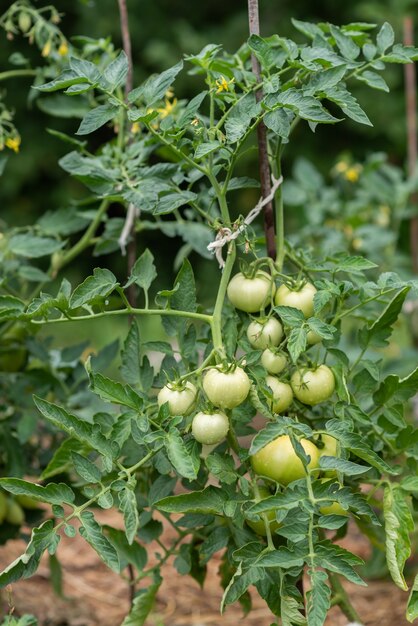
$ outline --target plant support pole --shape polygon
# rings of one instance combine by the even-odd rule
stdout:
[[[268,156],[266,128],[262,120],[257,127],[257,136],[259,156],[259,167],[261,190],[261,194],[263,198],[267,197],[271,191],[271,177]],[[276,257],[275,228],[274,223],[273,201],[271,201],[265,206],[264,213],[264,228],[266,240],[267,255],[275,260]],[[260,36],[259,13],[258,0],[248,0],[249,29],[250,35],[255,34]],[[251,57],[253,72],[256,78],[257,83],[260,83],[261,71],[259,61],[253,53]],[[262,99],[263,93],[260,88],[255,94],[258,103]]]
[[[133,70],[132,49],[130,33],[129,29],[128,12],[126,0],[118,0],[123,48],[128,60],[128,70],[125,89],[125,96],[127,96],[133,87]],[[136,261],[136,240],[135,219],[133,219],[129,234],[130,239],[127,245],[127,274],[129,276]],[[128,289],[128,298],[131,306],[135,307],[137,303],[137,291],[134,283]],[[129,213],[128,218],[130,219],[135,213],[135,208],[129,205],[128,210]]]
[[[406,114],[407,132],[408,172],[410,178],[414,174],[417,162],[417,120],[416,113],[417,105],[416,82],[416,69],[414,63],[409,63],[404,66],[405,78]],[[412,265],[414,273],[418,273],[418,215],[413,215],[410,221],[410,245],[412,261]],[[404,21],[404,41],[405,45],[410,46],[414,45],[414,26],[412,16],[405,16]],[[412,204],[418,208],[418,198],[415,192],[411,198]]]

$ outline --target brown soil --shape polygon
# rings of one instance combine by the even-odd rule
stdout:
[[[16,615],[27,613],[35,614],[39,621],[39,626],[119,626],[128,611],[129,604],[127,583],[107,568],[80,536],[71,540],[63,536],[58,554],[62,566],[65,598],[59,598],[53,594],[49,580],[49,569],[47,559],[43,560],[37,573],[30,579],[13,584],[2,596],[0,602],[0,615],[4,616],[12,606]],[[246,626],[269,626],[273,619],[264,602],[254,595],[252,612],[244,619],[240,605],[230,606],[222,617],[219,613],[219,606],[222,594],[219,586],[217,572],[219,561],[215,558],[209,565],[209,570],[203,591],[191,578],[179,576],[170,562],[164,566],[164,583],[160,590],[154,611],[146,623],[149,626],[231,626],[240,622]],[[407,594],[386,581],[372,581],[364,588],[349,584],[345,586],[356,609],[362,617],[365,626],[408,626],[404,617]],[[1,570],[23,552],[24,546],[23,541],[14,541],[0,549],[0,564]],[[343,544],[364,558],[368,557],[367,544],[352,531]],[[334,606],[327,621],[327,626],[346,626],[348,619]],[[119,520],[114,513],[102,512],[100,518],[102,522],[119,525]],[[163,540],[169,542],[172,535],[171,528],[166,528]],[[152,550],[153,559],[158,546]]]

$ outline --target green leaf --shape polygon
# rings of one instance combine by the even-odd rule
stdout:
[[[76,133],[78,135],[84,135],[92,133],[114,118],[117,114],[119,110],[119,107],[108,104],[100,105],[90,111],[84,116]]]
[[[395,36],[392,26],[386,21],[381,28],[377,36],[376,40],[377,48],[380,54],[384,54],[387,49],[392,46],[394,42]]]
[[[258,567],[269,568],[274,568],[279,567],[285,569],[296,567],[303,567],[304,561],[304,556],[295,552],[285,547],[280,547],[279,549],[270,551],[266,553],[262,553],[260,557],[256,559],[253,565]]]
[[[128,543],[126,535],[124,531],[107,526],[103,526],[103,529],[106,535],[108,535],[111,541],[118,553],[121,565],[121,571],[130,563],[141,573],[147,564],[147,553],[144,547],[135,541],[132,545]]]
[[[366,584],[352,567],[354,565],[358,565],[363,564],[363,560],[349,552],[340,546],[332,543],[328,539],[316,545],[315,549],[316,557],[316,561],[319,566],[343,576],[349,581],[362,586],[367,586]]]
[[[418,617],[418,574],[417,574],[412,585],[408,601],[406,612],[406,617],[409,622],[414,622]]]
[[[75,494],[69,486],[64,483],[53,483],[43,486],[17,478],[0,478],[0,486],[7,491],[15,495],[23,495],[28,496],[36,500],[52,504],[73,503],[75,498]]]
[[[268,108],[274,108],[277,106],[289,108],[297,114],[303,119],[313,122],[322,123],[335,123],[341,121],[329,113],[323,106],[320,101],[313,97],[304,95],[303,91],[291,88],[277,94],[273,94],[265,98],[265,103]]]
[[[279,436],[285,433],[285,428],[283,423],[280,419],[280,421],[271,421],[267,423],[266,427],[257,433],[251,442],[251,446],[249,452],[250,456],[255,454],[266,445],[275,439]]]
[[[320,456],[319,466],[324,470],[335,470],[343,474],[350,476],[360,475],[370,470],[370,467],[366,467],[346,460],[341,458],[329,456]]]
[[[178,127],[182,128],[191,123],[196,116],[198,110],[203,101],[207,94],[207,91],[204,91],[193,98],[193,99],[189,101],[186,107],[180,114],[177,121]]]
[[[148,107],[152,106],[156,102],[163,99],[167,91],[175,79],[177,75],[183,68],[183,63],[181,60],[179,63],[158,75],[150,77],[143,85],[133,90],[128,97],[129,102],[133,102],[140,98],[143,100]]]
[[[85,456],[73,451],[71,455],[74,465],[75,471],[87,482],[96,483],[100,483],[102,476],[100,469]]]
[[[157,594],[162,582],[162,578],[160,576],[156,576],[153,583],[148,588],[140,590],[135,597],[130,611],[123,621],[121,626],[143,626],[154,605]]]
[[[117,58],[110,63],[106,68],[103,74],[103,78],[107,84],[107,89],[112,92],[114,91],[125,82],[129,67],[128,59],[126,53],[122,50],[119,54]]]
[[[199,547],[200,561],[204,564],[208,563],[214,554],[227,546],[231,535],[230,529],[223,526],[219,526],[212,531]]]
[[[121,359],[122,363],[120,369],[121,374],[123,378],[127,383],[135,385],[139,384],[141,377],[141,344],[139,327],[136,321],[134,320],[130,326],[129,331],[123,346],[121,353]]]
[[[266,113],[263,119],[265,126],[271,130],[276,134],[283,139],[285,144],[287,142],[290,132],[293,115],[291,112],[286,109],[282,108],[277,108],[276,110],[272,111]]]
[[[199,465],[189,452],[177,428],[172,427],[167,434],[165,440],[165,446],[169,460],[180,475],[190,480],[195,480],[197,476]]]
[[[70,57],[69,61],[70,67],[75,73],[79,78],[84,78],[93,83],[99,81],[101,75],[98,67],[93,63],[84,59],[74,57]]]
[[[244,96],[231,110],[229,115],[225,123],[225,131],[228,142],[234,143],[243,137],[251,123],[251,121],[260,111],[260,106],[256,101],[254,93],[249,93]]]
[[[78,76],[77,73],[71,70],[66,70],[56,78],[48,82],[41,85],[36,85],[32,87],[42,92],[51,92],[66,88],[72,85],[83,82],[87,84],[89,83],[87,78]]]
[[[221,483],[232,484],[237,481],[239,476],[235,470],[235,465],[232,457],[226,457],[213,453],[206,458],[206,465],[213,476],[214,475]]]
[[[298,328],[293,328],[288,336],[287,347],[293,363],[296,363],[300,355],[304,352],[306,348],[307,338],[307,332],[306,327],[302,326]]]
[[[387,341],[392,333],[392,327],[397,320],[402,310],[403,304],[410,289],[410,286],[406,286],[401,291],[396,294],[376,320],[367,329],[367,342],[373,341],[373,344],[381,346],[387,345]]]
[[[125,286],[125,288],[133,284],[137,285],[142,289],[147,292],[157,276],[157,274],[154,262],[154,257],[150,251],[147,248],[136,261],[132,269],[131,274]]]
[[[199,145],[196,149],[194,156],[195,160],[199,160],[210,154],[221,147],[221,144],[217,141],[211,141],[209,142],[204,142]]]
[[[392,578],[396,585],[402,589],[408,590],[408,586],[405,580],[403,572],[406,561],[411,553],[411,543],[409,534],[414,531],[414,521],[407,502],[407,496],[398,485],[390,483],[386,483],[383,502],[383,509],[385,525],[386,541],[386,559],[389,571]]]
[[[2,295],[0,298],[0,320],[15,319],[22,313],[24,312],[25,307],[25,303],[21,300],[13,296],[6,295]]]
[[[310,329],[317,334],[323,339],[328,340],[332,340],[337,330],[334,326],[330,325],[315,317],[312,317],[307,320],[307,323]]]
[[[372,123],[353,95],[344,87],[341,84],[325,90],[325,94],[326,98],[336,103],[347,116],[359,123],[372,126]]]
[[[279,316],[285,325],[289,326],[290,328],[299,327],[305,322],[305,317],[302,311],[293,307],[287,306],[277,306],[273,309]]]
[[[306,620],[304,616],[301,612],[303,609],[300,602],[293,597],[281,591],[280,594],[281,614],[282,626],[306,626]]]
[[[40,476],[41,481],[65,472],[69,470],[72,464],[72,455],[73,451],[78,452],[81,454],[87,454],[89,450],[89,446],[87,446],[75,438],[70,437],[70,438],[64,440],[60,446],[55,451],[52,458]]]
[[[153,210],[153,215],[159,215],[168,214],[172,212],[182,206],[197,199],[197,195],[195,193],[188,191],[182,191],[178,192],[169,193],[160,197],[156,206]]]
[[[201,491],[197,491],[190,493],[162,498],[154,503],[155,507],[162,511],[170,513],[197,513],[218,515],[222,514],[224,504],[229,500],[230,496],[221,489],[213,486],[209,486]]]
[[[339,84],[343,78],[347,70],[347,64],[341,64],[341,65],[323,70],[315,73],[310,76],[307,84],[303,91],[307,95],[314,95],[327,89]]]
[[[118,284],[117,280],[113,273],[107,269],[95,268],[92,276],[87,277],[74,291],[70,300],[70,307],[73,309],[83,306],[84,304],[91,303],[97,298],[106,298],[115,289]]]
[[[104,535],[102,528],[95,519],[91,511],[85,511],[80,514],[82,525],[80,528],[80,533],[83,537],[96,552],[106,565],[118,574],[120,571],[120,564],[118,555],[116,549]]]
[[[105,401],[114,403],[125,406],[139,412],[143,409],[143,400],[133,388],[129,386],[112,380],[98,373],[89,372],[90,389]]]
[[[331,590],[328,584],[327,586],[328,577],[326,572],[315,570],[308,570],[308,574],[311,584],[311,588],[307,593],[307,622],[308,626],[323,626],[330,606],[331,594]]]
[[[262,577],[263,573],[261,569],[257,568],[251,568],[243,573],[242,568],[242,564],[240,563],[236,571],[225,589],[221,603],[221,613],[223,613],[226,606],[235,602],[243,595],[250,585],[252,585]]]
[[[8,243],[9,250],[16,255],[28,258],[38,258],[49,255],[62,248],[64,244],[64,242],[54,239],[45,237],[40,237],[29,234],[18,234],[11,237]]]
[[[123,514],[126,533],[126,536],[130,545],[134,542],[138,530],[139,522],[138,508],[134,489],[127,486],[119,492],[119,508]]]
[[[352,39],[344,34],[341,29],[334,25],[330,24],[330,31],[335,40],[337,46],[340,52],[343,57],[352,61],[356,59],[360,53],[360,48],[356,45]]]
[[[34,403],[45,418],[57,427],[62,429],[70,435],[75,437],[85,444],[96,450],[105,456],[112,458],[115,452],[112,442],[108,441],[97,428],[76,416],[69,413],[61,407],[35,396],[34,397]]]
[[[366,70],[360,74],[356,75],[357,79],[365,83],[372,88],[386,92],[389,92],[389,88],[387,84],[383,78],[378,74],[374,72]]]
[[[389,402],[393,403],[398,402],[404,402],[413,396],[418,392],[418,367],[402,380],[397,375],[391,374],[384,379],[373,396],[373,400],[379,405],[383,406]]]

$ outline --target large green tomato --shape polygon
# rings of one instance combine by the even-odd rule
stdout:
[[[305,404],[313,406],[322,402],[330,398],[334,392],[335,386],[335,379],[332,371],[327,365],[321,365],[314,369],[307,369],[294,372],[291,378],[291,384],[294,394],[298,400]]]
[[[301,310],[306,318],[308,318],[312,316],[314,312],[314,303],[313,305],[314,296],[317,290],[311,283],[306,283],[298,290],[289,288],[283,284],[278,288],[275,297],[275,304],[278,306],[284,306],[293,307]]]
[[[293,392],[290,384],[281,381],[275,376],[268,375],[266,378],[266,383],[271,389],[273,393],[272,411],[275,413],[282,413],[287,410],[292,403],[293,399]]]
[[[281,324],[276,318],[269,318],[266,322],[258,321],[254,321],[249,324],[247,331],[247,336],[251,346],[257,349],[263,350],[270,346],[278,346],[283,336],[283,329]]]
[[[307,333],[306,338],[308,346],[309,345],[315,345],[321,342],[322,342],[322,337],[317,333],[315,331],[309,330]]]
[[[190,382],[188,381],[179,387],[173,383],[169,383],[162,388],[158,394],[157,400],[159,407],[168,402],[170,415],[175,416],[179,415],[180,416],[189,414],[193,407],[197,396],[197,388]]]
[[[208,398],[213,405],[225,409],[231,409],[241,404],[246,398],[249,392],[251,385],[250,379],[242,368],[238,367],[230,371],[223,372],[219,367],[213,367],[208,370],[203,380],[203,389]]]
[[[30,510],[35,510],[39,509],[39,502],[37,501],[33,498],[29,496],[25,495],[16,495],[15,497],[17,502],[25,509]]]
[[[266,527],[263,519],[261,518],[257,521],[246,519],[246,524],[257,534],[263,536],[267,536]],[[276,519],[275,510],[268,510],[265,514],[269,523],[271,534],[280,527],[280,523]],[[261,501],[272,495],[266,487],[262,486],[258,487],[259,497],[259,501]]]
[[[206,445],[212,445],[220,443],[226,436],[229,430],[229,421],[227,416],[222,412],[221,411],[214,413],[208,413],[200,412],[195,415],[192,422],[192,433],[195,439],[199,442]]]
[[[285,354],[278,352],[277,353],[270,348],[266,348],[263,352],[261,358],[261,362],[262,364],[269,374],[279,374],[286,368],[287,364],[287,358]]]
[[[267,306],[273,297],[275,292],[275,286],[272,277],[264,271],[258,270],[253,278],[247,278],[241,273],[236,274],[229,283],[227,290],[227,294],[230,301],[237,309],[250,313],[254,313],[258,312]]]
[[[296,454],[289,436],[283,435],[269,443],[253,455],[251,457],[251,464],[256,474],[267,477],[280,483],[286,485],[294,481],[305,477],[305,469],[302,462]],[[310,456],[309,469],[317,469],[319,460],[318,450],[316,446],[308,440],[302,438],[300,442],[306,454]]]

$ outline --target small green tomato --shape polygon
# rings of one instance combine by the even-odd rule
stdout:
[[[253,348],[263,350],[270,346],[278,346],[283,336],[283,329],[281,324],[276,318],[269,318],[266,322],[258,321],[252,321],[249,325],[247,331],[247,336],[250,343]]]
[[[242,368],[237,366],[232,371],[223,371],[218,367],[214,367],[209,369],[204,377],[202,386],[205,393],[211,403],[215,406],[225,409],[231,409],[243,403],[247,396],[251,387],[251,383],[246,373]]]
[[[314,303],[313,305],[314,296],[317,290],[311,283],[305,283],[299,290],[291,289],[284,284],[281,285],[278,289],[275,296],[275,304],[278,306],[287,306],[296,308],[302,311],[305,317],[308,318],[312,316],[314,312]]]
[[[296,454],[289,436],[282,435],[264,446],[264,447],[251,456],[251,464],[256,474],[269,478],[285,485],[305,477],[306,473],[303,463]],[[301,439],[300,443],[306,453],[310,458],[308,469],[317,469],[319,461],[318,449],[313,443],[305,439]]]
[[[221,411],[214,413],[208,413],[200,412],[195,415],[192,422],[192,433],[195,439],[199,442],[206,445],[212,445],[220,443],[226,436],[229,430],[229,421],[227,416],[222,412]]]
[[[269,386],[273,393],[272,410],[274,413],[278,413],[280,414],[287,410],[292,403],[293,399],[293,392],[290,384],[281,381],[275,376],[268,375],[266,378],[266,384]]]
[[[261,362],[262,364],[269,374],[279,374],[286,368],[287,364],[287,357],[282,353],[277,353],[270,348],[266,348],[263,352],[261,358]]]
[[[291,378],[291,384],[294,394],[298,400],[307,405],[313,406],[322,402],[330,398],[334,392],[335,386],[335,379],[332,371],[327,365],[321,365],[318,367],[294,372]]]
[[[275,292],[275,286],[272,277],[267,273],[259,269],[253,278],[248,278],[241,273],[237,273],[230,281],[227,290],[227,294],[230,301],[237,309],[250,313],[257,313],[268,305]]]
[[[191,382],[187,381],[183,386],[179,388],[173,383],[169,383],[162,388],[158,394],[157,400],[159,407],[168,402],[170,415],[175,416],[180,415],[180,416],[189,414],[193,408],[197,395],[197,389]]]

